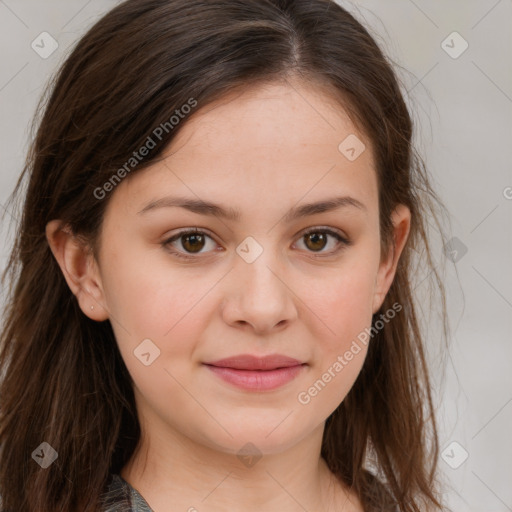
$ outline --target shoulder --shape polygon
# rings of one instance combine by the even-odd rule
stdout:
[[[107,484],[106,489],[101,498],[101,507],[100,512],[153,512],[143,497],[127,482],[119,474],[111,474]]]
[[[399,508],[392,496],[392,494],[387,485],[382,482],[377,476],[363,468],[362,480],[360,490],[358,491],[344,483],[340,480],[340,495],[341,501],[338,503],[343,503],[343,510],[347,509],[347,512],[399,512]]]
[[[369,471],[364,470],[364,473],[366,482],[364,494],[364,502],[367,504],[364,512],[399,512],[399,508],[388,486],[384,483],[375,475]]]
[[[118,474],[111,474],[110,476],[105,490],[101,497],[101,507],[100,512],[111,512],[132,511],[131,502],[130,489]]]

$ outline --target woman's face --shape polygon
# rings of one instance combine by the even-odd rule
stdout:
[[[362,336],[382,302],[392,280],[396,261],[380,261],[377,179],[369,141],[356,130],[340,107],[316,89],[296,83],[292,86],[268,85],[232,95],[195,113],[185,122],[162,161],[123,180],[112,193],[102,227],[97,279],[102,292],[99,301],[112,324],[123,359],[133,379],[140,421],[157,436],[174,433],[225,453],[237,453],[249,441],[262,453],[274,453],[296,444],[326,420],[348,393],[363,365],[367,350]],[[270,361],[271,370],[249,370],[246,362],[219,364],[216,371],[207,363],[244,355],[259,357],[280,354],[301,363],[281,371],[275,368],[287,363]],[[408,211],[402,209],[393,219],[404,235],[408,228]],[[182,231],[197,229],[199,233],[179,236]]]

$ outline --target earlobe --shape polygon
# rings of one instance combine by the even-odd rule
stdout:
[[[404,248],[410,232],[411,216],[410,209],[406,206],[400,203],[395,209],[392,214],[393,232],[393,238],[394,242],[385,261],[380,262],[375,282],[373,306],[372,309],[374,315],[382,305],[395,276],[398,262]]]
[[[46,227],[46,237],[51,250],[62,272],[71,291],[76,297],[80,307],[86,316],[97,321],[103,321],[109,318],[105,305],[104,296],[101,280],[94,257],[88,246],[71,232],[70,226],[64,226],[60,220],[51,220]]]

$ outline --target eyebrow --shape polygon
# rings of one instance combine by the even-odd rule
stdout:
[[[170,197],[170,196],[152,201],[145,206],[137,215],[141,215],[153,210],[165,207],[180,207],[201,215],[208,215],[233,221],[239,221],[241,218],[241,212],[232,208],[227,208],[215,203],[202,200],[183,197]],[[325,199],[321,201],[295,206],[286,213],[283,219],[284,222],[290,222],[296,219],[347,207],[353,207],[365,212],[367,212],[366,206],[358,200],[349,196],[342,196]]]

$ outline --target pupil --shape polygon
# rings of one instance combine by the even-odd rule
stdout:
[[[307,235],[308,241],[313,241],[313,244],[317,244],[319,240],[320,242],[320,247],[312,247],[312,249],[321,249],[326,246],[325,245],[325,235],[316,233],[312,233]]]
[[[185,238],[185,243],[182,245],[188,250],[190,249],[185,246],[190,243],[188,242],[192,240],[192,247],[190,251],[191,252],[197,252],[201,250],[202,249],[202,245],[199,247],[195,246],[197,247],[194,248],[195,243],[199,241],[199,242],[203,241],[203,236],[201,235],[194,234],[190,235],[187,235],[183,238]]]

